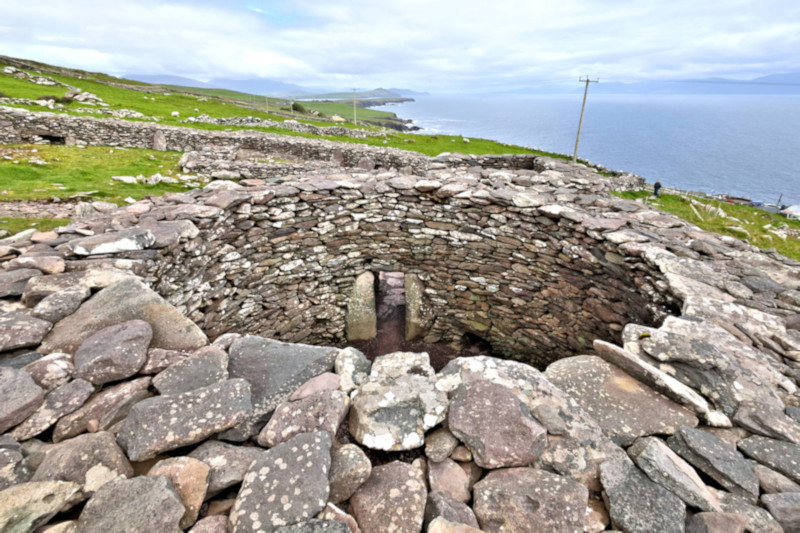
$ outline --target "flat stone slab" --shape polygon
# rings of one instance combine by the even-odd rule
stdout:
[[[75,375],[97,385],[120,380],[133,376],[145,363],[148,348],[153,336],[153,330],[148,322],[141,320],[132,320],[104,328],[86,339],[74,353]]]
[[[533,417],[526,406],[507,388],[488,381],[477,381],[459,386],[454,392],[447,419],[449,428],[453,435],[469,447],[477,464],[482,467],[492,469],[496,468],[531,465],[540,457],[547,444],[547,432]]]
[[[129,531],[178,533],[182,531],[178,524],[185,512],[183,504],[175,492],[169,479],[163,476],[152,477],[138,476],[131,479],[118,478],[103,485],[86,504],[78,520],[78,531],[97,532]]]
[[[149,323],[153,331],[153,336],[150,347],[177,350],[191,350],[207,345],[207,338],[200,328],[143,283],[134,279],[127,279],[116,283],[100,291],[82,305],[76,312],[59,322],[44,340],[42,347],[44,353],[60,352],[73,353],[87,338],[106,327],[115,325],[131,320],[143,320]]]
[[[395,461],[374,468],[369,478],[350,499],[351,509],[363,533],[380,533],[390,531],[398,533],[418,533],[422,527],[427,496],[427,489],[420,471],[410,464]]]
[[[344,392],[336,390],[325,390],[299,400],[279,405],[266,425],[258,436],[257,441],[260,446],[271,447],[288,440],[301,433],[320,431],[327,431],[333,438],[347,414],[351,400]]]
[[[767,494],[762,496],[761,500],[763,504],[784,529],[787,532],[791,532],[800,531],[800,493],[785,493],[781,494]]]
[[[290,526],[312,518],[325,508],[329,494],[328,477],[330,458],[331,439],[327,431],[301,434],[264,452],[253,463],[244,479],[240,492],[230,513],[231,533],[269,530],[282,526]]]
[[[152,458],[160,453],[201,441],[214,434],[234,426],[247,419],[252,410],[250,399],[250,386],[247,381],[240,379],[231,379],[224,382],[173,396],[149,398],[134,405],[124,422],[118,434],[118,442],[132,461],[137,462]]]
[[[153,386],[163,395],[178,394],[217,383],[228,379],[228,357],[227,352],[212,346],[199,349],[190,356],[170,366],[153,378]]]
[[[30,374],[25,371],[4,366],[0,366],[0,434],[22,422],[36,411],[44,403],[45,391],[35,383]]]
[[[738,447],[749,457],[785,475],[795,482],[800,484],[800,446],[795,444],[766,437],[755,435],[739,442]]]
[[[753,502],[757,499],[759,492],[758,479],[750,463],[738,452],[710,433],[697,429],[684,427],[667,440],[670,448],[690,463],[729,490]]]
[[[75,312],[85,300],[89,298],[91,294],[91,290],[86,287],[81,287],[76,287],[55,292],[43,298],[32,310],[31,315],[40,319],[55,323],[65,318]]]
[[[37,409],[34,413],[11,432],[12,437],[19,441],[26,440],[40,434],[58,421],[61,417],[71,413],[83,405],[95,390],[93,385],[83,379],[77,379],[62,385],[48,393],[42,406]]]
[[[680,426],[696,426],[699,421],[693,413],[660,394],[599,357],[593,356],[578,356],[561,359],[550,365],[545,372],[545,377],[577,401],[600,425],[608,436],[619,445],[628,446],[638,437],[659,434],[672,435]]]
[[[21,269],[0,272],[0,298],[5,298],[11,296],[21,296],[30,278],[43,275],[40,270],[31,268]]]
[[[608,461],[601,466],[601,478],[607,499],[609,511],[614,528],[631,533],[648,533],[656,531],[666,533],[683,533],[686,511],[686,506],[678,497],[652,481],[634,466],[628,458],[623,456]]]
[[[223,490],[241,482],[244,478],[252,463],[264,452],[261,448],[238,446],[219,441],[212,440],[204,442],[188,455],[205,463],[210,467],[210,478],[207,493],[208,497],[212,497]]]
[[[0,315],[0,352],[14,350],[21,348],[32,347],[38,346],[49,332],[53,326],[50,322],[35,318],[19,311],[12,311],[12,312]]]
[[[45,524],[58,513],[71,496],[81,488],[76,483],[57,481],[46,481],[44,482],[36,482],[22,483],[0,491],[0,531],[11,533],[21,533],[35,530],[40,526]]]
[[[509,468],[490,472],[486,477],[475,485],[473,508],[481,530],[489,532],[522,531],[539,531],[582,532],[588,501],[588,490],[583,485],[564,477],[533,468]]]
[[[43,357],[23,367],[31,376],[38,385],[48,392],[65,383],[71,379],[74,369],[72,358],[69,354],[59,353],[54,353]]]
[[[99,235],[76,239],[69,242],[69,247],[76,255],[87,256],[91,255],[110,254],[129,251],[143,250],[153,245],[156,241],[155,236],[149,230],[140,228],[132,228],[115,232],[106,233]]]
[[[81,485],[77,496],[79,501],[90,498],[105,483],[118,478],[131,478],[135,473],[127,458],[117,444],[114,435],[105,431],[96,433],[81,435],[65,442],[47,453],[33,476],[31,481],[69,481]]]

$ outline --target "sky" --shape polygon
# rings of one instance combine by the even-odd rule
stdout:
[[[197,0],[102,0],[0,0],[0,54],[111,74],[169,74],[207,81],[213,78],[249,79],[262,77],[310,87],[341,88],[399,87],[428,92],[473,92],[570,83],[583,76],[621,82],[719,77],[750,79],[771,73],[800,72],[800,3],[796,0],[469,0],[231,0],[227,1]]]

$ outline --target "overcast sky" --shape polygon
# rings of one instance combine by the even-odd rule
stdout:
[[[348,87],[401,87],[431,92],[484,89],[507,89],[570,81],[586,74],[607,81],[635,81],[645,79],[681,79],[716,76],[749,79],[766,74],[800,71],[800,2],[796,0],[515,0],[292,0],[179,1],[81,0],[0,0],[0,54],[118,75],[126,73],[179,75],[206,81],[214,77],[243,78],[263,77],[309,86]]]

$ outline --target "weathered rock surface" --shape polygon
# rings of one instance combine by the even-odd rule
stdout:
[[[547,444],[546,430],[533,418],[525,404],[506,388],[488,381],[478,381],[459,386],[454,393],[448,417],[448,426],[453,434],[470,448],[477,464],[484,468],[496,468],[516,466],[526,466],[535,462],[543,452]]]
[[[60,351],[72,354],[84,340],[104,328],[132,320],[143,320],[149,323],[154,333],[150,347],[179,350],[189,350],[203,346],[207,341],[205,335],[197,326],[140,281],[128,278],[102,290],[87,301],[73,314],[59,322],[43,341],[42,349],[46,353]]]
[[[32,317],[20,312],[13,311],[9,313],[0,314],[0,352],[8,351],[28,347],[37,346],[52,328],[52,323]]]
[[[550,365],[544,373],[546,378],[576,400],[600,425],[608,436],[619,445],[628,446],[638,437],[659,434],[672,435],[680,426],[696,426],[699,422],[693,414],[612,365],[595,356],[579,356],[560,360]]]
[[[328,477],[330,459],[331,437],[326,431],[299,435],[266,451],[253,463],[244,479],[242,488],[230,515],[231,531],[237,532],[269,530],[282,526],[292,525],[308,520],[324,509],[329,494]]]
[[[576,482],[560,476],[532,468],[510,468],[492,471],[474,487],[474,510],[482,531],[494,532],[507,531],[525,531],[582,532],[584,528],[584,518],[588,501],[588,490]]]
[[[23,370],[27,371],[38,385],[48,392],[66,383],[71,379],[74,368],[70,354],[55,353],[43,357],[36,361],[25,366]]]
[[[762,496],[762,502],[770,513],[780,524],[786,533],[800,531],[800,494],[796,493],[784,493],[782,494],[769,494]]]
[[[416,533],[420,531],[423,523],[427,492],[424,479],[419,471],[409,464],[395,461],[390,463],[373,468],[369,478],[350,499],[352,511],[363,533],[376,533],[388,531],[395,531],[399,533]]]
[[[694,515],[687,521],[686,529],[686,533],[744,533],[748,523],[747,518],[742,515],[731,513],[702,512]]]
[[[214,434],[234,426],[247,418],[252,410],[250,399],[250,384],[243,379],[231,379],[220,383],[173,396],[149,398],[134,405],[124,422],[118,435],[118,442],[132,461],[141,461],[154,457],[162,452],[201,441]]]
[[[336,504],[348,500],[353,494],[370,476],[372,469],[370,460],[361,448],[352,444],[346,444],[331,451],[331,467],[329,475],[329,483],[330,487],[329,502]]]
[[[51,482],[42,482],[22,483],[0,491],[0,531],[11,533],[23,533],[36,530],[36,528],[48,522],[61,508],[64,504],[80,487],[75,483],[56,481]]]
[[[652,481],[642,473],[624,456],[610,460],[602,465],[601,470],[603,487],[613,527],[632,533],[644,533],[656,531],[665,532],[684,532],[686,506],[678,497]]]
[[[74,355],[75,371],[76,377],[85,379],[93,384],[98,385],[131,377],[144,365],[148,348],[153,336],[153,330],[149,324],[142,320],[132,320],[117,325],[106,327],[89,337],[79,346]]]
[[[327,431],[333,437],[346,417],[350,402],[349,397],[343,392],[335,390],[332,391],[322,391],[297,401],[285,403],[278,406],[267,424],[259,434],[257,440],[258,444],[265,447],[271,447],[288,440],[301,433],[320,431]]]
[[[35,383],[30,374],[24,371],[0,365],[0,432],[4,432],[23,421],[31,415],[42,405],[45,395],[45,391]]]
[[[196,459],[189,457],[176,457],[160,461],[150,469],[147,476],[165,476],[170,480],[185,509],[183,516],[178,524],[181,529],[186,529],[193,525],[196,521],[207,492],[210,475],[210,469],[208,465]]]
[[[758,479],[751,465],[739,452],[731,448],[718,438],[702,430],[684,427],[667,440],[670,448],[690,463],[729,490],[753,502],[757,499],[759,492]]]
[[[5,298],[11,296],[21,296],[30,278],[43,275],[41,271],[33,268],[27,269],[17,269],[0,273],[0,298]]]
[[[189,457],[202,461],[210,468],[210,478],[208,483],[207,496],[213,496],[227,488],[241,482],[244,478],[252,463],[262,454],[263,450],[256,447],[242,447],[219,441],[210,440],[203,443],[190,453]]]
[[[182,531],[178,524],[185,512],[184,508],[169,479],[163,476],[152,477],[138,476],[132,479],[115,479],[102,486],[86,504],[78,520],[78,531],[124,532],[131,531],[154,533],[176,533]]]
[[[153,385],[161,395],[167,395],[178,394],[224,381],[228,378],[228,356],[223,350],[213,347],[206,347],[198,350],[190,356],[170,366],[153,378]]]
[[[431,527],[431,523],[438,518],[446,520],[451,523],[466,525],[477,530],[479,527],[475,514],[469,506],[463,502],[450,496],[444,492],[434,491],[429,492],[425,510],[423,528],[429,531]]]
[[[739,442],[738,447],[749,457],[785,475],[795,482],[800,484],[800,446],[795,444],[761,436],[755,435]]]

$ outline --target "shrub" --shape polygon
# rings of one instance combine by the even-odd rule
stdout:
[[[306,113],[307,111],[305,107],[301,104],[298,102],[293,102],[292,105],[292,110],[299,113]]]

